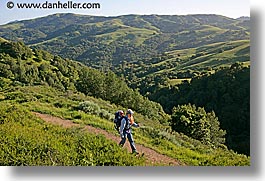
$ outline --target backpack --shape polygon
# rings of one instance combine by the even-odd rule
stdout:
[[[122,116],[120,115],[120,111],[117,111],[115,114],[114,122],[115,126],[114,124],[115,129],[119,132],[119,127],[120,129],[122,119],[125,118],[126,120],[126,122],[125,129],[129,129],[130,127],[129,128],[130,125],[129,120],[126,116]]]
[[[120,115],[121,110],[117,111],[115,114],[114,122],[115,126],[114,124],[115,129],[119,132],[119,128],[121,124],[121,120],[125,117]]]

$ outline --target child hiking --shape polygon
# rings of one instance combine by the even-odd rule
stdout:
[[[132,127],[139,127],[139,124],[134,123],[133,112],[131,109],[128,109],[125,116],[122,118],[120,127],[119,131],[121,138],[121,140],[119,144],[120,146],[124,146],[127,137],[129,141],[132,151],[132,153],[137,154],[139,154],[136,149],[132,134]]]

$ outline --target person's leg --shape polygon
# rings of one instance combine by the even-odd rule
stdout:
[[[128,140],[129,140],[132,151],[134,154],[134,152],[137,153],[136,147],[134,142],[133,137],[131,133],[127,133]]]
[[[126,141],[127,134],[124,132],[124,136],[121,140],[119,144],[119,145],[123,147]]]

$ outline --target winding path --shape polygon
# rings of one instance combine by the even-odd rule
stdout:
[[[183,164],[177,160],[167,156],[159,153],[152,149],[146,147],[140,144],[136,144],[137,149],[140,153],[144,153],[144,155],[147,160],[147,164],[160,164],[176,166],[185,165]],[[68,128],[76,126],[80,126],[79,124],[75,123],[74,123],[70,120],[63,119],[46,114],[36,113],[38,112],[33,112],[33,114],[45,121],[49,123],[59,125],[63,127]],[[85,127],[84,125],[84,130],[95,134],[100,134],[104,135],[107,139],[111,139],[117,143],[119,143],[120,139],[121,138],[117,136],[104,130],[87,125]],[[130,151],[131,151],[128,141],[125,142],[127,143],[123,146]]]

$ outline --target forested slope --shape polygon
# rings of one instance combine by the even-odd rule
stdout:
[[[48,85],[65,91],[70,90],[74,91],[76,90],[95,97],[110,101],[110,102],[134,109],[148,117],[161,120],[167,117],[159,104],[150,101],[142,96],[138,92],[131,89],[119,78],[115,74],[111,72],[104,73],[73,61],[63,59],[59,56],[55,56],[45,51],[34,49],[32,50],[22,43],[18,42],[17,43],[5,41],[4,39],[1,39],[0,46],[0,83],[2,87],[7,87],[13,85]]]
[[[229,68],[220,69],[216,73],[202,76],[201,77],[193,78],[190,83],[186,82],[177,86],[167,87],[163,87],[150,96],[151,99],[160,103],[165,108],[166,112],[170,113],[174,106],[186,104],[194,104],[197,106],[204,107],[206,111],[214,111],[220,122],[221,128],[227,131],[226,140],[228,147],[241,153],[250,154],[250,66],[245,66],[241,63],[235,63]]]

